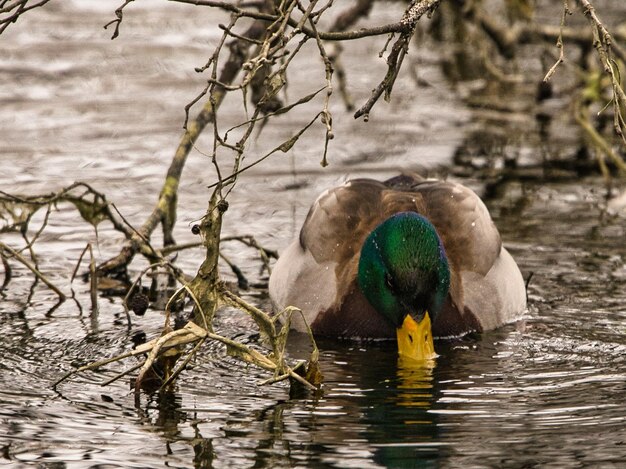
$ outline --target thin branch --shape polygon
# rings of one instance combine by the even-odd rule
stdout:
[[[565,28],[565,24],[566,16],[572,14],[569,8],[568,0],[563,0],[563,12],[561,17],[560,26],[560,31],[559,36],[556,43],[556,46],[559,50],[559,56],[557,60],[553,66],[549,70],[546,74],[543,80],[544,82],[548,82],[554,74],[559,66],[564,60],[563,28]]]
[[[109,26],[113,24],[115,25],[115,29],[111,39],[112,40],[119,36],[119,30],[121,23],[123,19],[123,11],[125,7],[129,4],[135,0],[125,0],[124,4],[115,10],[116,19],[115,19],[104,25],[104,30],[108,29]]]
[[[98,284],[96,272],[96,264],[91,243],[88,243],[87,245],[90,255],[89,271],[90,283],[90,296],[92,309],[92,313],[98,313]]]
[[[159,388],[163,389],[167,388],[179,375],[186,368],[189,363],[197,353],[202,345],[205,341],[205,337],[198,340],[198,341],[182,362],[176,368],[172,373]]]
[[[33,265],[16,251],[4,243],[0,242],[0,250],[4,251],[8,253],[17,260],[30,270],[39,279],[55,293],[56,293],[60,300],[64,301],[66,298],[65,294],[50,281],[48,280],[46,276],[42,273]]]
[[[241,35],[238,34],[232,31],[232,27],[229,27],[219,23],[218,27],[224,31],[230,36],[237,39],[254,44],[258,45],[262,45],[262,41],[261,41],[257,39],[248,37]],[[223,86],[228,86],[226,85],[220,85]]]
[[[258,244],[255,238],[251,235],[247,235],[243,236],[236,236],[222,237],[220,242],[234,241],[238,241],[250,247],[254,248],[258,251],[265,268],[270,275],[271,273],[270,258],[278,259],[278,255],[277,251],[268,249]]]
[[[189,242],[191,243],[178,244],[167,246],[157,251],[161,254],[161,256],[165,257],[176,252],[177,252],[202,246],[204,244],[201,242]]]
[[[207,337],[205,331],[199,328],[199,332],[194,331],[192,328],[186,326],[185,328],[172,331],[163,335],[155,342],[139,372],[138,376],[135,383],[135,392],[138,393],[141,388],[142,381],[155,362],[159,354],[163,348],[169,345],[180,345],[196,341],[205,337]]]
[[[226,184],[232,182],[238,175],[252,167],[257,165],[278,151],[285,152],[289,151],[297,141],[301,135],[313,125],[321,115],[321,111],[315,115],[313,119],[308,123],[293,136],[276,147],[252,163],[239,169],[220,181],[207,186],[209,188],[213,188],[220,184]]]
[[[600,152],[599,161],[603,173],[608,172],[602,167],[604,164],[604,157],[607,156],[620,171],[626,174],[626,164],[622,158],[617,154],[602,135],[594,128],[585,112],[585,108],[579,105],[574,113],[574,118],[585,132],[591,143]]]
[[[75,374],[85,371],[97,369],[109,364],[131,357],[145,354],[152,351],[157,341],[156,339],[139,346],[132,350],[113,357],[104,359],[85,365],[66,373],[51,386],[55,388],[60,384]],[[176,334],[180,336],[177,340],[173,340],[161,346],[161,350],[166,350],[173,347],[196,341],[200,334],[200,339],[203,334],[197,331],[202,329],[194,325],[187,328],[188,335]]]
[[[112,378],[100,383],[101,386],[106,386],[111,384],[123,377],[141,368],[142,364],[143,363],[139,363],[119,373]]]
[[[611,78],[612,91],[613,97],[612,97],[614,120],[614,132],[621,137],[622,141],[626,146],[626,127],[624,118],[622,114],[623,110],[626,109],[626,94],[622,88],[618,65],[612,57],[613,47],[613,40],[611,35],[598,17],[593,6],[589,0],[578,0],[582,6],[584,14],[589,20],[593,27],[594,45],[597,51],[605,72]]]
[[[328,166],[327,155],[329,141],[333,139],[334,135],[332,127],[332,115],[329,109],[330,99],[333,92],[332,80],[333,72],[333,68],[332,63],[320,38],[314,20],[310,19],[311,28],[314,32],[317,46],[325,67],[326,89],[326,94],[324,103],[324,107],[321,113],[322,122],[326,127],[326,131],[323,156],[320,165],[324,167]]]
[[[2,284],[0,287],[0,293],[2,293],[11,281],[12,277],[12,270],[10,265],[5,256],[4,250],[0,249],[0,258],[2,262],[4,270],[4,279]]]
[[[385,100],[389,99],[393,85],[401,67],[404,57],[407,53],[410,40],[414,33],[418,20],[426,13],[431,14],[437,7],[441,0],[424,0],[418,1],[414,0],[407,8],[400,23],[403,27],[400,37],[395,42],[387,59],[388,70],[385,76],[378,86],[372,91],[372,95],[368,100],[354,115],[355,119],[363,116],[366,123],[369,118],[369,113],[382,94],[385,93]]]
[[[34,5],[26,6],[30,0],[16,0],[16,1],[0,9],[0,15],[7,13],[11,13],[5,17],[0,16],[0,36],[5,31],[9,24],[14,23],[26,12],[35,8],[41,7],[48,3],[51,0],[42,0]]]
[[[348,41],[367,37],[383,35],[391,33],[402,33],[406,32],[410,29],[410,25],[405,22],[401,21],[399,22],[373,27],[350,31],[341,31],[318,32],[320,39],[327,41]],[[168,0],[173,2],[189,4],[199,6],[206,6],[219,8],[236,14],[242,17],[247,17],[268,22],[274,22],[281,19],[279,16],[256,12],[239,8],[230,3],[218,1],[204,0]],[[302,26],[299,30],[304,34],[312,39],[316,36],[315,32],[309,27]],[[287,24],[293,28],[298,28],[298,20],[288,17]],[[428,4],[426,10],[433,8],[429,4],[439,4],[441,0],[423,0],[423,4]],[[414,11],[419,11],[421,7],[420,8]]]

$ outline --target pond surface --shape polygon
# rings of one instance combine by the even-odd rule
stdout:
[[[321,341],[321,364],[325,379],[322,395],[290,395],[287,385],[257,386],[267,375],[232,360],[218,344],[207,344],[195,365],[180,378],[175,394],[142,395],[137,406],[126,379],[102,388],[100,383],[114,376],[117,367],[77,376],[53,391],[50,384],[73,367],[132,348],[132,337],[142,331],[154,338],[163,324],[162,312],[151,310],[128,326],[119,298],[100,298],[98,314],[91,313],[88,286],[77,279],[71,284],[77,299],[57,305],[55,296],[15,262],[12,280],[0,299],[0,467],[287,467],[371,468],[398,467],[620,467],[626,459],[626,227],[624,214],[606,214],[602,178],[595,176],[550,178],[546,181],[515,177],[477,178],[485,172],[457,168],[453,162],[461,155],[478,169],[514,154],[527,164],[548,154],[575,154],[580,145],[576,132],[565,122],[555,122],[557,138],[541,141],[532,114],[472,112],[459,103],[441,75],[435,55],[420,50],[412,60],[421,78],[433,86],[417,88],[411,76],[400,77],[391,103],[378,103],[369,123],[355,122],[338,101],[335,105],[336,139],[331,145],[330,168],[319,168],[322,129],[306,135],[290,155],[278,155],[243,178],[232,194],[223,234],[254,234],[264,246],[281,250],[294,237],[317,193],[350,177],[387,178],[403,168],[435,174],[467,174],[461,180],[483,196],[507,245],[529,282],[529,311],[519,322],[496,331],[435,344],[440,355],[433,370],[415,370],[398,363],[394,344]],[[154,203],[181,131],[183,107],[205,84],[192,68],[204,64],[220,33],[205,26],[215,12],[178,6],[141,1],[125,14],[120,37],[112,42],[101,26],[112,19],[115,5],[85,1],[51,5],[13,24],[0,39],[0,163],[0,189],[19,194],[48,193],[81,179],[106,193],[130,222],[140,224]],[[100,262],[117,253],[123,240],[105,223],[98,227],[98,237],[71,206],[60,204],[35,246],[42,272],[69,294],[71,274],[87,242],[98,243],[94,253]],[[176,241],[195,241],[189,226],[203,214],[214,175],[208,158],[194,151],[182,179]],[[365,42],[346,63],[356,101],[362,103],[385,69],[372,63],[383,43]],[[250,321],[235,311],[224,310],[215,323],[221,333],[253,344],[258,340]],[[310,116],[287,118],[266,129],[250,150],[253,155],[286,138]],[[267,282],[254,252],[229,243],[224,250],[255,284]],[[203,259],[201,250],[183,252],[176,262],[192,274]],[[307,338],[293,335],[289,350],[294,359],[307,353]],[[289,91],[291,98],[305,92],[307,70],[300,69]],[[259,306],[269,306],[264,288],[241,293]],[[19,235],[4,233],[1,241],[17,247],[23,243]],[[376,10],[377,17],[396,18],[397,10]],[[35,230],[43,223],[43,211],[35,216]],[[132,265],[136,275],[145,265],[139,261]],[[198,147],[209,148],[209,140],[200,140]],[[235,280],[225,265],[224,278]]]

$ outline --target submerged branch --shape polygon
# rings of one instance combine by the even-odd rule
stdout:
[[[266,355],[246,345],[202,328],[193,322],[189,322],[181,329],[168,332],[158,338],[139,346],[135,349],[110,358],[97,361],[78,368],[65,374],[53,384],[53,389],[74,375],[85,371],[94,370],[115,362],[121,361],[130,357],[147,354],[147,356],[143,363],[126,370],[101,384],[107,385],[135,370],[140,369],[136,384],[135,393],[139,392],[144,378],[148,372],[163,355],[174,349],[178,349],[188,344],[194,344],[194,348],[174,372],[163,381],[163,386],[169,385],[195,355],[204,341],[208,339],[222,343],[226,346],[228,354],[245,362],[274,373],[274,378],[258,384],[269,384],[292,377],[311,389],[317,389],[318,383],[311,383],[295,373],[292,368],[285,363],[283,352],[278,358],[274,354]],[[274,340],[280,340],[275,334]],[[317,354],[316,346],[313,353]]]
[[[26,267],[40,280],[54,292],[59,298],[62,302],[66,299],[66,295],[57,287],[41,272],[18,252],[7,245],[1,242],[0,243],[0,251],[3,251],[3,259],[7,254],[14,258],[21,263]]]

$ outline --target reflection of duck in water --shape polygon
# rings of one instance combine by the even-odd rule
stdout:
[[[432,336],[455,336],[471,331],[489,330],[516,319],[526,306],[524,282],[516,263],[505,248],[484,204],[474,192],[459,184],[403,175],[382,182],[366,179],[353,180],[321,194],[310,210],[297,240],[290,245],[276,264],[270,279],[270,296],[279,309],[291,305],[300,307],[316,335],[371,338],[398,338],[399,354],[419,359],[434,357]],[[304,321],[294,315],[292,326],[304,331]]]
[[[430,409],[433,398],[433,367],[427,366],[415,366],[415,361],[400,356],[398,361],[397,376],[397,406],[424,408],[426,410]],[[410,420],[404,423],[420,423],[431,423],[429,420],[425,422],[421,420],[417,421]]]

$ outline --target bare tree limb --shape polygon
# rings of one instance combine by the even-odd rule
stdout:
[[[602,65],[606,74],[610,77],[613,97],[612,97],[614,124],[614,131],[621,139],[626,146],[626,122],[622,112],[626,112],[626,94],[622,86],[620,73],[618,65],[611,55],[615,52],[613,40],[611,35],[597,16],[595,9],[589,0],[578,0],[582,7],[585,15],[589,20],[592,26],[594,40],[593,43],[598,53]]]
[[[0,251],[4,251],[17,260],[30,270],[39,279],[55,293],[56,293],[60,300],[64,301],[66,298],[65,294],[57,287],[42,273],[39,270],[20,254],[15,250],[5,244],[0,242]]]
[[[383,35],[391,33],[403,33],[408,32],[410,28],[410,24],[403,21],[399,22],[351,31],[331,31],[327,32],[321,31],[318,34],[321,39],[327,41],[348,41],[367,37]],[[232,12],[243,17],[248,17],[269,22],[274,22],[281,18],[278,16],[256,12],[239,8],[229,3],[225,2],[206,0],[168,0],[173,2],[189,4],[199,6],[206,6],[220,8],[224,10]],[[299,30],[304,34],[312,38],[316,36],[315,32],[309,27],[302,26]],[[287,18],[287,24],[294,28],[298,28],[298,20],[291,18]],[[423,0],[423,4],[439,4],[441,0]],[[436,7],[428,7],[427,9],[433,9]]]
[[[51,0],[42,0],[32,5],[28,5],[31,0],[15,0],[15,1],[7,5],[3,2],[0,9],[0,35],[5,31],[9,24],[14,23],[25,13],[35,8],[41,7],[48,3]]]
[[[566,16],[573,14],[569,9],[568,0],[563,0],[563,12],[561,17],[560,28],[561,28],[559,36],[557,39],[556,45],[559,50],[559,56],[557,60],[553,66],[549,70],[544,77],[543,81],[546,82],[550,80],[550,79],[556,71],[560,64],[562,64],[564,60],[563,29],[565,25]]]
[[[392,49],[387,58],[388,70],[384,78],[378,86],[372,91],[372,95],[364,105],[354,114],[354,119],[363,116],[366,123],[369,118],[369,113],[384,91],[386,100],[388,100],[405,56],[408,50],[409,43],[414,33],[418,20],[426,13],[431,14],[437,7],[441,0],[425,0],[417,1],[413,0],[405,12],[401,21],[402,28],[400,36],[393,45]]]
[[[114,24],[115,26],[114,32],[111,38],[111,41],[119,36],[119,29],[123,19],[123,11],[126,6],[135,0],[125,0],[121,6],[115,10],[116,19],[115,19],[104,25],[104,29],[108,29],[109,26]]]
[[[103,273],[112,272],[125,267],[145,243],[144,238],[149,239],[152,233],[161,222],[168,217],[167,226],[172,227],[174,223],[173,217],[177,201],[177,193],[180,180],[187,157],[204,128],[215,119],[215,110],[221,103],[227,91],[217,84],[211,96],[195,119],[187,128],[179,144],[166,175],[165,181],[160,193],[156,206],[138,231],[122,249],[117,256],[98,266],[98,272]],[[225,83],[232,83],[247,59],[250,43],[237,40],[231,46],[231,52],[229,58],[223,66],[219,81]],[[245,36],[257,39],[263,37],[266,30],[264,24],[256,22],[249,28]]]

